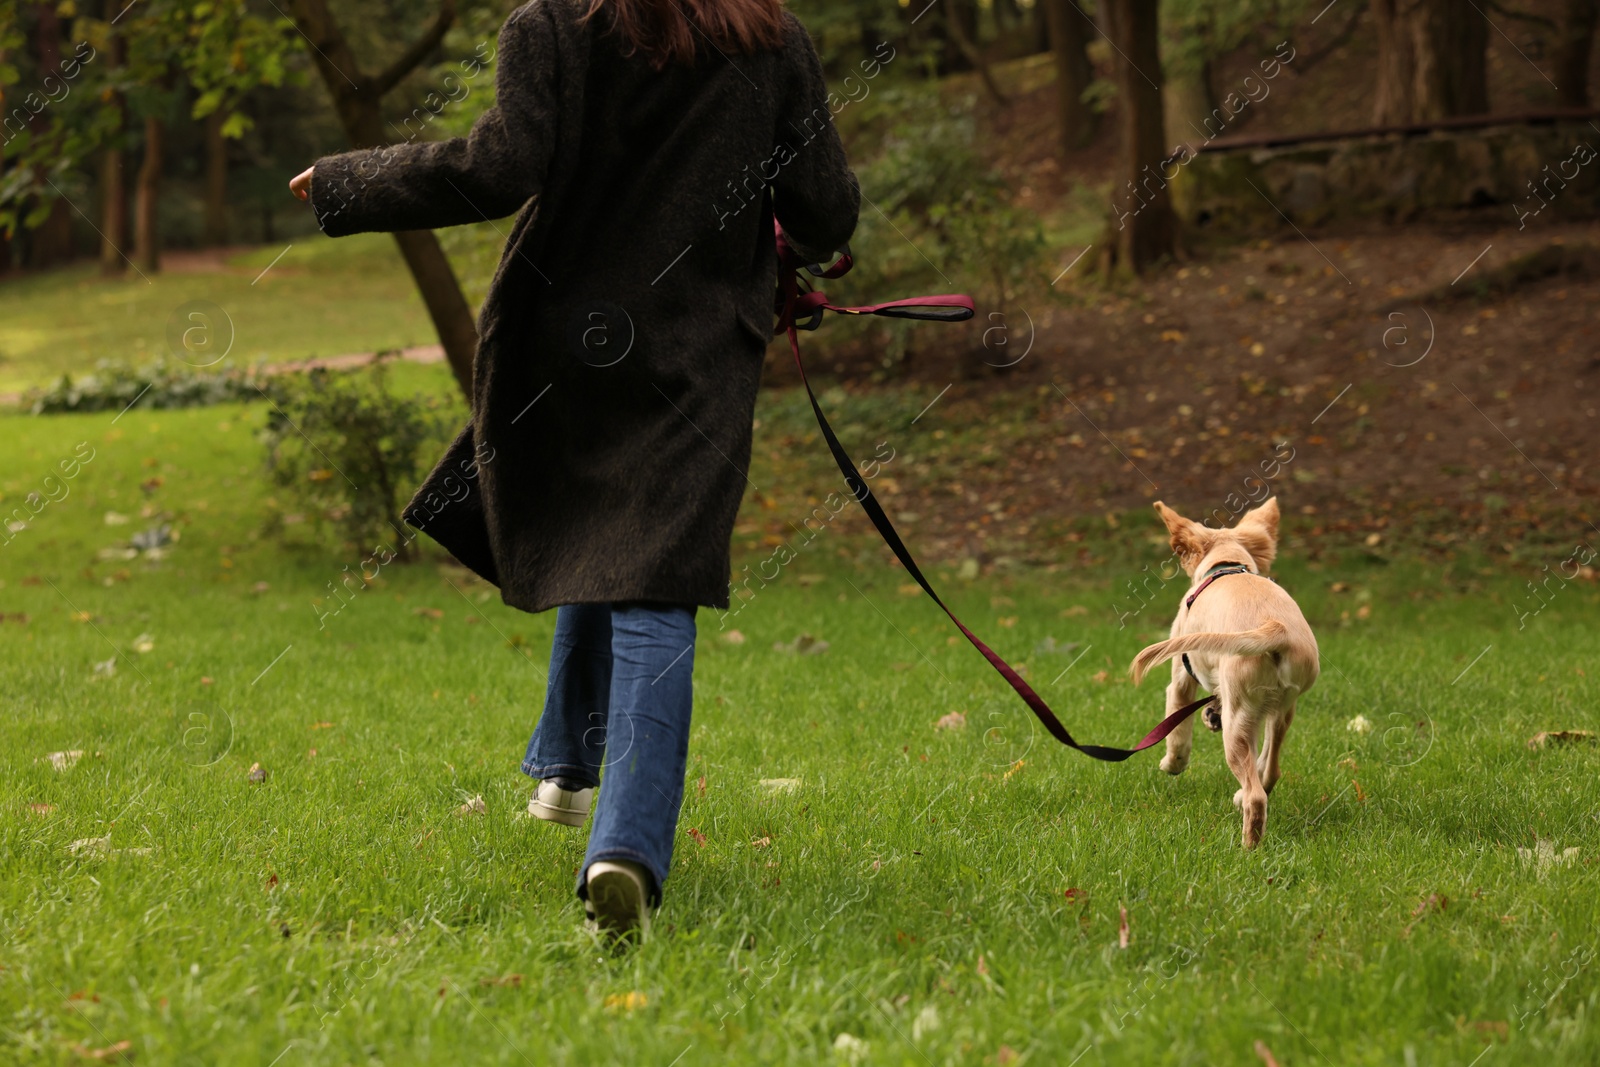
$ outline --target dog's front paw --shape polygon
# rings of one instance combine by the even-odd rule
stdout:
[[[1164,756],[1159,765],[1161,770],[1171,775],[1181,774],[1188,766],[1191,757],[1187,752],[1181,755],[1174,753],[1169,753]]]

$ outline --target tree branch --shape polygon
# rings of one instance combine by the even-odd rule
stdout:
[[[1343,27],[1321,48],[1306,54],[1296,65],[1296,70],[1302,75],[1349,41],[1364,13],[1363,9],[1358,7]]]
[[[951,38],[968,61],[973,64],[986,88],[998,104],[1003,107],[1010,105],[1010,100],[1000,88],[994,77],[989,64],[975,44],[969,39],[960,23],[959,16],[946,10],[946,26]]]
[[[374,93],[380,97],[393,88],[422,62],[424,58],[438,46],[453,23],[456,15],[455,0],[442,0],[439,11],[431,27],[399,57],[373,79],[372,86]]]

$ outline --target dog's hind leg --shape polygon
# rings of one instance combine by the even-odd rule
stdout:
[[[1279,758],[1282,745],[1295,715],[1295,704],[1291,699],[1277,718],[1267,720],[1266,729],[1257,763],[1258,770],[1264,790],[1270,795],[1280,778]]]
[[[1240,714],[1240,709],[1229,701],[1229,694],[1224,693],[1223,732],[1226,761],[1241,785],[1233,800],[1243,816],[1242,844],[1247,848],[1254,848],[1262,839],[1266,823],[1267,795],[1257,771],[1255,747],[1256,722]]]
[[[1173,730],[1166,739],[1166,753],[1160,763],[1160,769],[1171,775],[1181,774],[1188,766],[1191,756],[1194,719],[1192,715]],[[1182,666],[1180,659],[1173,659],[1172,664],[1173,678],[1166,691],[1166,715],[1171,714],[1195,699],[1197,685]]]

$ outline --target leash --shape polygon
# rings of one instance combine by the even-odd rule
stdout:
[[[868,315],[950,322],[971,319],[975,313],[972,298],[959,294],[917,297],[868,306],[844,307],[830,304],[823,292],[801,288],[801,270],[824,279],[837,278],[851,270],[852,262],[848,249],[827,268],[803,263],[786,241],[780,226],[777,230],[780,283],[776,306],[778,321],[776,330],[787,334],[794,360],[825,441],[853,496],[861,505],[881,537],[915,581],[1014,690],[1050,734],[1062,744],[1100,761],[1119,762],[1160,742],[1198,710],[1217,701],[1214,694],[1188,704],[1170,714],[1131,749],[1077,743],[1052,710],[1019,673],[968,628],[943,601],[923,573],[853,461],[835,435],[808,380],[799,349],[798,330],[816,330],[826,310],[849,315]],[[809,316],[804,323],[797,320],[802,313]]]

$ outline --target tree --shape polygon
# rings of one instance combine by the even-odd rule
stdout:
[[[1097,124],[1098,115],[1082,98],[1093,80],[1094,72],[1087,53],[1087,45],[1095,34],[1095,26],[1076,0],[1040,0],[1048,27],[1056,74],[1058,118],[1062,151],[1068,153],[1083,148],[1092,140]]]
[[[1560,31],[1556,69],[1556,79],[1561,101],[1565,105],[1577,108],[1589,107],[1588,78],[1589,64],[1600,8],[1594,0],[1566,0]]]
[[[1370,0],[1378,47],[1378,78],[1374,120],[1381,125],[1413,123],[1488,112],[1487,65],[1488,22],[1472,0]]]
[[[332,98],[337,116],[354,148],[374,147],[386,142],[380,105],[383,97],[418,66],[438,46],[455,19],[455,0],[443,0],[433,24],[378,75],[363,72],[345,35],[333,19],[326,0],[291,0],[290,6],[296,26],[307,41],[314,62]],[[393,234],[428,310],[456,380],[468,398],[472,396],[472,373],[477,344],[475,323],[452,267],[432,231],[407,231]]]
[[[1122,186],[1113,192],[1113,211],[1116,218],[1117,257],[1126,268],[1136,271],[1175,251],[1176,227],[1166,184],[1171,175],[1164,167],[1166,159],[1159,30],[1159,0],[1107,0],[1103,7],[1116,62],[1122,144],[1119,171]]]

